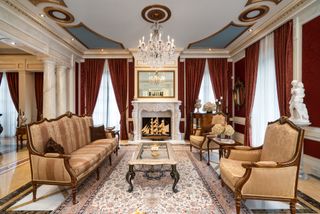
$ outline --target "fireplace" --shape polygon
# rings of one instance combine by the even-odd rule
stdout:
[[[143,116],[142,121],[141,138],[156,139],[169,139],[171,136],[171,118],[169,117],[144,117]]]
[[[181,135],[179,131],[179,126],[181,115],[179,107],[182,101],[170,100],[135,100],[132,101],[133,109],[132,115],[134,128],[134,142],[138,142],[142,140],[142,138],[148,138],[147,135],[151,135],[150,132],[147,134],[148,131],[142,134],[142,129],[147,125],[145,124],[150,123],[151,118],[158,118],[158,125],[164,120],[165,125],[169,125],[169,135],[165,138],[157,138],[160,139],[167,139],[174,142],[181,143]],[[153,137],[152,139],[157,139]]]

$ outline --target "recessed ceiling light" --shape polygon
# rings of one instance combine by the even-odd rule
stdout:
[[[209,48],[209,52],[210,51],[213,49]]]
[[[99,50],[102,52],[105,50],[103,49]]]
[[[252,32],[253,30],[253,28],[251,28],[247,31]]]
[[[74,41],[74,38],[71,38],[72,41]]]
[[[43,19],[45,16],[44,14],[40,14],[40,15]]]
[[[12,45],[16,45],[16,43],[12,41],[9,43]]]

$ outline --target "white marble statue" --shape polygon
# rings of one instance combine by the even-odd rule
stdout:
[[[305,91],[303,83],[299,81],[295,80],[294,79],[291,83],[292,86],[291,91],[291,98],[289,102],[290,114],[291,114],[290,119],[293,122],[298,125],[308,125],[310,124],[308,112],[306,106],[303,101],[305,95],[304,91]]]

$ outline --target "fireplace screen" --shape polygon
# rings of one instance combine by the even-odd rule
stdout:
[[[142,133],[142,137],[152,137],[157,136],[170,137],[171,135],[171,118],[169,117],[146,117],[142,118],[142,127],[141,131]]]

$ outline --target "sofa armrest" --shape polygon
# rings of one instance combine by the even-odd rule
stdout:
[[[256,162],[248,163],[244,163],[243,162],[242,167],[247,168],[275,168],[280,167],[282,166],[277,163],[278,162],[272,161],[260,161]]]
[[[250,149],[252,150],[244,149],[236,149],[226,148],[227,152],[225,153],[229,155],[225,156],[230,159],[242,161],[245,161],[256,162],[260,160],[260,158],[262,150],[260,149]]]
[[[63,157],[59,156],[62,154],[52,153],[47,153],[46,156],[31,154],[30,156],[30,160],[32,172],[32,180],[35,181],[43,181],[48,182],[48,181],[56,183],[71,183],[71,182],[76,180],[76,177],[74,173],[69,164],[69,158],[71,157]]]

